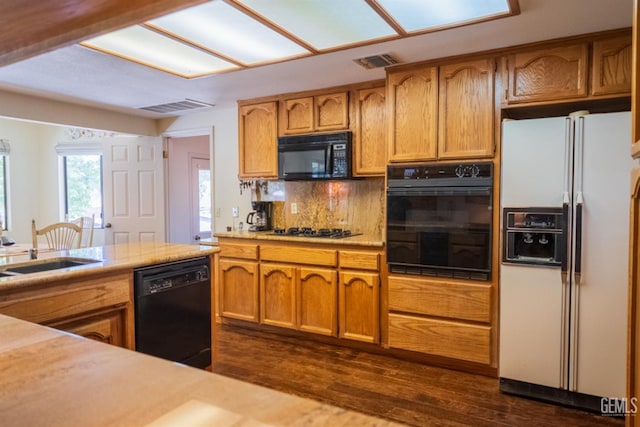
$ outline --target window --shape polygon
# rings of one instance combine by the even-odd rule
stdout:
[[[0,221],[2,230],[8,230],[7,222],[8,218],[7,216],[8,208],[7,209],[8,201],[8,197],[7,170],[8,156],[4,153],[0,153]]]
[[[64,184],[65,210],[65,216],[71,219],[77,218],[81,216],[90,216],[95,213],[95,223],[94,227],[102,228],[103,210],[102,160],[102,154],[86,154],[67,154],[63,156]]]
[[[9,220],[8,215],[8,168],[10,148],[8,141],[4,139],[0,139],[0,230],[8,230],[8,224]]]

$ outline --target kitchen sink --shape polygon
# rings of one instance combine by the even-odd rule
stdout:
[[[38,261],[31,261],[31,262],[14,266],[8,266],[4,271],[0,272],[0,277],[20,274],[24,274],[63,269],[101,262],[100,260],[72,257],[62,257],[53,259]]]

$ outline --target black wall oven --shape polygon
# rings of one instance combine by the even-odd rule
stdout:
[[[390,272],[442,277],[489,280],[491,276],[493,166],[491,162],[479,163],[399,165],[388,166],[387,185],[387,261]]]

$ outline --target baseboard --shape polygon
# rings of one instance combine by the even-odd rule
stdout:
[[[573,408],[608,416],[619,417],[624,417],[626,409],[625,402],[610,404],[603,405],[603,397],[591,395],[566,390],[519,381],[500,377],[500,391],[507,394],[510,394]]]

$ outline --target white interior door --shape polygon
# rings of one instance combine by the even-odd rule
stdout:
[[[167,138],[167,150],[168,154],[166,183],[167,189],[168,240],[173,243],[192,244],[203,238],[211,237],[212,222],[211,213],[211,196],[212,182],[210,170],[209,135],[196,135],[198,136],[174,137]],[[208,183],[202,182],[208,179]]]
[[[164,223],[162,138],[145,137],[129,138],[123,137],[109,143],[104,149],[104,154],[105,234],[105,243],[107,244],[165,240]]]

